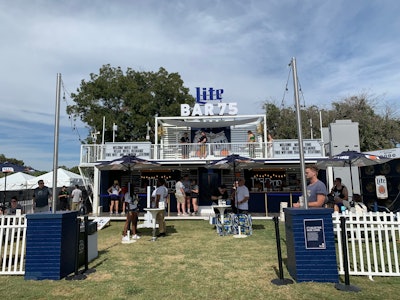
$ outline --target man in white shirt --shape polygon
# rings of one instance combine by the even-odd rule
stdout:
[[[185,187],[181,180],[181,179],[177,181],[175,185],[175,195],[177,203],[177,212],[178,216],[184,215],[182,216],[186,216],[189,214],[186,214],[186,202]]]
[[[238,181],[238,186],[236,190],[235,199],[235,206],[237,209],[237,213],[241,214],[244,213],[244,214],[248,213],[248,204],[249,196],[250,196],[248,188],[245,186],[245,182],[243,178],[239,178]]]
[[[168,194],[168,190],[165,185],[165,179],[161,178],[159,178],[157,182],[156,197],[156,206],[157,208],[164,207],[167,200]],[[166,235],[165,213],[165,210],[161,210],[158,214],[157,213],[156,220],[159,225],[159,233],[156,237],[165,237]],[[162,203],[161,205],[159,204]]]
[[[75,185],[75,189],[71,192],[72,202],[71,210],[74,211],[76,211],[80,209],[80,205],[82,201],[82,192],[79,188],[79,185]]]

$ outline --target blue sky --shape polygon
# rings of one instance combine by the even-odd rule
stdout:
[[[288,64],[292,57],[296,58],[298,75],[305,104],[330,109],[332,101],[338,101],[348,96],[366,93],[378,99],[377,109],[392,108],[395,114],[400,94],[400,17],[400,2],[395,0],[309,1],[279,0],[275,1],[211,0],[128,1],[76,0],[62,1],[40,0],[0,0],[1,69],[0,76],[0,104],[2,115],[0,122],[0,153],[23,161],[34,168],[47,171],[52,169],[53,155],[56,87],[57,73],[61,73],[66,92],[76,91],[82,79],[88,80],[90,73],[97,73],[102,65],[120,66],[124,70],[129,67],[139,71],[156,71],[162,66],[169,72],[178,72],[194,96],[196,86],[224,88],[224,102],[238,102],[239,114],[263,114],[262,104],[266,99],[280,104],[284,94],[286,105],[293,105],[293,83],[289,83],[289,91],[285,95],[285,88],[289,72]],[[71,167],[79,164],[80,138],[86,138],[87,131],[82,124],[71,121],[65,111],[66,105],[73,103],[66,93],[66,99],[61,101],[59,149],[58,164]]]

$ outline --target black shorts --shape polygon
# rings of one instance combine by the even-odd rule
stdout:
[[[187,196],[191,196],[191,193],[189,192],[185,192],[186,197]]]
[[[111,193],[110,198],[112,201],[119,200],[120,199],[118,195],[112,194]]]

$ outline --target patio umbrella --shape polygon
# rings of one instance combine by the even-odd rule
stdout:
[[[208,164],[207,168],[220,169],[230,169],[232,168],[235,175],[236,169],[239,169],[252,168],[257,165],[257,161],[254,159],[238,155],[239,154],[231,154],[219,160],[215,161],[212,162]],[[262,161],[262,164],[264,164],[264,161]]]
[[[128,171],[130,172],[129,185],[129,192],[130,190],[130,186],[132,182],[132,171],[136,169],[137,170],[146,170],[153,169],[157,168],[161,166],[159,163],[140,158],[135,155],[127,155],[120,158],[115,159],[111,161],[105,161],[99,162],[101,163],[95,166],[100,170],[113,170]]]
[[[156,168],[160,166],[161,165],[156,162],[155,162],[140,158],[135,155],[128,155],[109,161],[103,161],[99,163],[99,164],[95,166],[100,170],[119,170],[124,171],[138,169],[142,170],[145,169],[151,169]]]
[[[264,165],[264,161],[258,160],[258,161],[252,158],[241,156],[237,154],[231,154],[219,160],[211,162],[206,167],[210,169],[232,169],[234,174],[234,182],[236,182],[237,181],[236,172],[237,169],[249,169],[261,164]]]
[[[344,151],[330,158],[322,159],[318,160],[316,166],[321,169],[325,169],[328,167],[350,167],[350,174],[352,193],[353,191],[353,180],[352,176],[351,167],[361,167],[379,164],[385,163],[392,159],[384,157],[348,150],[350,151]]]
[[[23,166],[7,162],[3,162],[5,163],[0,163],[0,168],[1,172],[5,174],[4,192],[3,205],[1,206],[5,207],[6,197],[7,178],[7,174],[17,172],[29,172],[34,171],[33,169]]]

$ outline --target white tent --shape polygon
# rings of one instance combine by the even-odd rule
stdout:
[[[30,180],[35,179],[35,177],[31,175],[21,172],[17,172],[7,176],[6,180],[4,177],[0,179],[0,191],[4,191],[5,183],[6,185],[6,191],[13,191],[24,190],[28,188],[30,188],[30,186],[27,181]]]
[[[65,185],[65,186],[70,187],[76,185],[82,186],[84,185],[83,181],[82,176],[79,175],[69,171],[59,168],[57,172],[57,187],[61,187]],[[38,186],[37,182],[40,180],[43,180],[45,185],[50,188],[54,187],[53,186],[53,171],[49,172],[34,178],[35,179],[28,180],[28,186],[33,189],[37,187]]]

